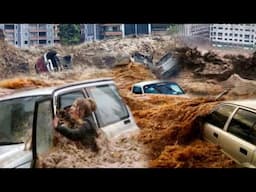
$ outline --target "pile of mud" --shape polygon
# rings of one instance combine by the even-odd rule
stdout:
[[[6,44],[8,43],[4,41],[0,41],[0,78],[4,78],[12,76],[14,74],[29,74],[30,70],[29,66],[28,61],[20,51],[21,50],[19,50],[13,46]]]
[[[137,98],[135,103],[135,98],[127,97],[126,100],[132,110],[137,123],[141,130],[139,141],[143,142],[148,147],[147,156],[151,159],[150,164],[151,167],[200,167],[236,167],[235,163],[227,157],[223,155],[217,146],[202,140],[202,124],[204,116],[208,114],[218,102],[212,99],[198,98],[191,99],[178,97],[174,98],[166,96],[151,96],[146,99],[139,99]]]
[[[167,168],[232,168],[236,167],[235,163],[231,160],[227,159],[227,157],[221,152],[219,147],[213,144],[209,143],[200,140],[196,140],[188,145],[167,145],[158,158],[150,162],[150,167]]]
[[[52,148],[50,152],[44,155],[39,158],[38,168],[143,168],[148,167],[148,160],[144,154],[144,146],[137,141],[138,133],[132,133],[118,136],[110,141],[103,132],[99,131],[99,136],[96,140],[97,144],[100,148],[98,153],[93,152],[89,149],[79,143],[76,143],[72,141],[69,141],[61,136],[60,135],[57,143],[56,141],[56,146]]]

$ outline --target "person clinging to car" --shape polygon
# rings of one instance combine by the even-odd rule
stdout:
[[[85,118],[91,115],[96,109],[96,104],[92,99],[88,98],[77,98],[73,103],[69,109],[68,112],[69,120],[73,122],[74,122],[73,125],[68,126],[62,123],[61,122],[58,116],[56,116],[53,120],[53,126],[57,132],[61,133],[64,136],[71,140],[75,141],[79,141],[85,146],[91,148],[92,151],[97,152],[99,151],[99,148],[96,142],[96,137],[97,139],[98,135],[95,125],[91,122],[89,118]]]

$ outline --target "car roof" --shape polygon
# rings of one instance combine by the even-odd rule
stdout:
[[[54,91],[63,88],[65,88],[82,84],[92,83],[108,81],[112,81],[112,78],[101,78],[99,79],[94,79],[83,81],[79,81],[62,85],[50,87],[41,88],[25,89],[20,89],[16,91],[13,93],[5,95],[0,97],[0,101],[2,100],[18,98],[30,96],[45,95],[52,95]]]
[[[167,82],[174,83],[176,83],[171,81],[165,80],[150,80],[148,81],[144,81],[137,83],[136,83],[132,86],[143,86],[151,84],[158,83]]]
[[[254,109],[256,110],[256,99],[248,99],[244,100],[240,100],[228,101],[222,102],[228,104],[232,104],[242,106],[249,108]]]

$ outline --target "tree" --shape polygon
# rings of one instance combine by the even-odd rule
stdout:
[[[80,28],[80,24],[60,24],[59,27],[59,32],[60,42],[65,45],[72,45],[80,43],[80,35],[81,37]]]
[[[179,25],[177,24],[170,24],[169,28],[167,29],[168,33],[168,34],[173,35],[177,35],[179,32]]]

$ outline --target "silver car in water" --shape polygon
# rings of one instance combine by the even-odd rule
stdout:
[[[57,87],[41,88],[32,90],[20,91],[13,94],[0,97],[0,168],[29,168],[35,166],[38,158],[41,155],[48,152],[53,145],[53,131],[52,122],[53,118],[56,114],[58,109],[63,109],[71,105],[76,98],[81,97],[85,98],[90,97],[96,102],[97,108],[95,112],[90,117],[95,124],[97,128],[102,129],[106,134],[110,138],[117,136],[122,133],[139,130],[136,124],[129,108],[123,101],[120,96],[116,86],[113,80],[109,78],[104,79],[97,79],[78,82]]]
[[[203,135],[205,139],[220,146],[223,152],[237,163],[238,167],[242,167],[255,168],[256,166],[256,100],[240,100],[238,101],[234,101],[224,102],[220,104],[206,117],[205,122],[203,128]]]

